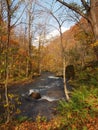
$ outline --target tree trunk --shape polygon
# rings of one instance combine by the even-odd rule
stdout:
[[[9,47],[10,35],[9,24],[8,27],[8,35],[7,33],[8,37],[6,45],[6,49],[5,60],[5,67],[6,65],[5,72],[5,94],[6,104],[7,108],[6,106],[7,110],[7,121],[6,121],[8,124],[10,117],[9,106],[8,93],[8,81],[9,73],[8,72],[9,70],[8,65],[9,67],[8,60],[8,55]]]
[[[61,25],[59,23],[60,35],[60,43],[62,52],[63,64],[63,78],[64,86],[64,90],[66,98],[66,99],[68,102],[70,98],[69,97],[69,96],[66,84],[66,80],[65,71],[67,65],[66,61],[67,62],[65,59],[65,53],[63,45],[63,38],[62,34]]]
[[[69,101],[70,97],[69,99],[69,96],[66,84],[66,79],[65,70],[67,65],[65,60],[65,56],[63,59],[63,76],[64,86],[64,90],[67,101]]]
[[[5,93],[6,105],[6,117],[7,115],[6,119],[6,123],[8,123],[10,120],[10,112],[9,105],[8,92],[8,76],[9,78],[8,74],[9,76],[8,70],[8,66],[6,69],[6,74],[5,87]]]
[[[32,12],[31,14],[32,10],[31,11],[32,8],[31,3],[29,1],[29,5],[28,16],[28,59],[29,57],[28,64],[28,77],[31,75],[32,71],[32,66],[31,57],[32,43],[31,44],[32,40],[32,36],[31,32],[32,24]]]
[[[5,95],[6,103],[6,107],[7,117],[6,122],[7,124],[10,120],[10,114],[9,105],[8,92],[8,85],[9,71],[9,63],[8,59],[9,49],[10,39],[10,35],[11,25],[10,27],[11,20],[10,7],[10,6],[7,0],[6,0],[7,6],[7,12],[8,10],[7,14],[8,12],[7,17],[8,21],[7,28],[7,37],[6,48],[5,61],[5,75],[6,73],[5,78]]]
[[[91,0],[91,8],[88,14],[90,16],[88,16],[93,28],[92,27],[94,34],[96,42],[98,39],[98,0]]]
[[[30,76],[29,75],[29,62],[27,57],[26,64],[26,77]]]
[[[39,39],[38,52],[38,73],[41,74],[41,38],[39,38]]]
[[[88,15],[89,20],[94,34],[94,42],[98,42],[98,0],[91,0],[91,7],[90,11]],[[98,45],[97,45],[95,46],[94,47],[94,51],[96,55],[98,61]]]

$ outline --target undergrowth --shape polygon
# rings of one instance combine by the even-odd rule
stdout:
[[[62,100],[59,103],[58,110],[60,114],[61,117],[62,115],[63,123],[63,128],[62,126],[61,130],[65,129],[70,130],[86,130],[87,128],[88,127],[84,124],[88,124],[86,123],[90,121],[88,120],[95,118],[97,115],[98,117],[98,81],[98,69],[94,70],[95,71],[89,72],[92,70],[86,70],[85,72],[81,72],[78,76],[78,79],[74,81],[74,85],[76,84],[77,87],[75,89],[72,93],[71,98],[69,102]],[[84,83],[83,81],[84,79]]]

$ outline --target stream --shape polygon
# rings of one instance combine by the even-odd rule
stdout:
[[[13,88],[15,89],[10,88],[9,91],[9,93],[18,94],[20,98],[21,104],[16,107],[22,112],[16,115],[15,114],[15,118],[25,117],[34,121],[35,121],[38,115],[39,115],[46,118],[47,120],[51,120],[52,118],[56,116],[57,112],[56,113],[56,108],[58,105],[58,101],[61,99],[66,99],[65,97],[63,85],[63,79],[60,77],[55,77],[54,74],[53,74],[49,72],[45,72],[39,77],[38,77],[33,81],[29,83],[17,85]],[[41,96],[41,98],[39,99],[33,99],[33,98],[29,96],[32,92],[39,92]],[[68,86],[69,88],[70,90],[70,86]]]

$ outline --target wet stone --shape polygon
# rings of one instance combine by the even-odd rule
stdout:
[[[36,92],[32,92],[29,96],[35,99],[40,99],[41,97],[40,93]]]

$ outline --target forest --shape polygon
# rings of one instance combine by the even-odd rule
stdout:
[[[77,3],[77,0],[49,0],[51,1],[43,0],[0,0],[0,130],[68,130],[98,130],[98,12],[98,0],[79,0]],[[44,93],[57,98],[51,102],[49,96],[49,101],[43,98]],[[27,92],[32,89],[37,90],[29,94]],[[28,114],[30,110],[36,116]],[[45,117],[45,108],[47,114],[49,118]],[[37,110],[32,111],[35,106]],[[34,97],[36,93],[38,97]],[[42,116],[42,110],[44,114]],[[37,109],[37,104],[38,106],[38,112]],[[26,106],[28,108],[23,108]]]

